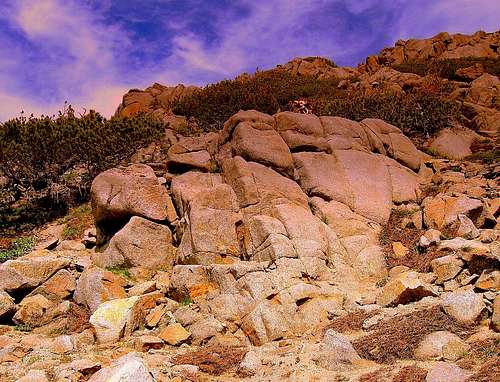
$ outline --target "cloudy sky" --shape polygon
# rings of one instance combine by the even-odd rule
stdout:
[[[256,68],[267,69],[298,56],[320,55],[329,57],[340,65],[356,65],[368,56],[400,39],[429,37],[441,31],[471,33],[480,29],[492,32],[500,27],[500,2],[496,0],[117,0],[0,0],[0,121],[19,115],[20,111],[39,113],[53,113],[67,101],[78,107],[93,108],[108,116],[114,112],[124,92],[131,88],[143,88],[155,82],[166,84],[204,84],[231,77],[243,71],[254,72]]]

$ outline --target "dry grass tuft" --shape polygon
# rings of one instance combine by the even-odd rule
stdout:
[[[419,272],[430,272],[430,261],[443,256],[447,253],[429,249],[423,252],[418,251],[418,243],[421,236],[425,230],[414,228],[401,228],[401,222],[406,215],[393,210],[387,224],[383,227],[379,237],[379,241],[386,256],[386,261],[389,268],[402,265]],[[402,258],[395,258],[393,255],[392,242],[400,242],[409,250],[406,256]]]
[[[91,227],[94,221],[90,205],[88,204],[83,204],[77,207],[72,208],[66,216],[59,221],[66,224],[62,236],[63,239],[68,239],[72,240],[76,239],[81,238],[83,234],[86,229]]]
[[[243,348],[225,347],[218,347],[210,346],[200,350],[175,356],[171,361],[176,365],[189,364],[198,366],[201,371],[211,375],[220,375],[230,371],[234,371],[241,362],[247,351]]]
[[[406,366],[401,369],[394,377],[392,382],[425,382],[427,374],[427,370],[414,366]]]
[[[485,340],[473,342],[471,345],[471,348],[467,355],[457,363],[461,367],[467,369],[477,369],[481,365],[495,358],[500,358],[500,338],[491,338]]]
[[[392,363],[399,359],[412,359],[414,351],[425,336],[436,331],[449,331],[454,333],[461,337],[465,337],[473,332],[474,324],[468,325],[461,324],[454,320],[443,312],[438,306],[418,311],[399,317],[395,317],[377,324],[371,333],[364,337],[354,342],[353,346],[361,357],[383,363]]]
[[[359,378],[359,382],[384,382],[388,381],[388,378],[383,378],[388,376],[390,370],[387,368],[380,368],[382,369],[375,370],[375,371],[364,374]]]
[[[364,321],[378,314],[378,311],[374,311],[368,312],[362,310],[358,310],[360,311],[350,312],[343,316],[333,319],[328,325],[323,328],[323,333],[330,329],[332,329],[337,332],[343,333],[348,332],[361,330]]]
[[[500,382],[500,355],[492,358],[488,361],[483,364],[478,371],[469,378],[468,378],[466,382]]]

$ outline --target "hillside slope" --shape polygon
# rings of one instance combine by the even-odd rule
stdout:
[[[230,381],[457,382],[495,381],[500,372],[500,195],[498,151],[499,78],[476,68],[467,82],[400,72],[388,66],[360,69],[338,68],[330,61],[319,58],[296,59],[270,72],[247,75],[202,89],[154,85],[144,91],[129,91],[116,114],[130,116],[142,111],[170,122],[169,126],[141,118],[104,121],[97,115],[56,120],[62,126],[69,121],[74,131],[94,132],[93,139],[78,147],[83,157],[102,139],[95,131],[114,131],[117,139],[104,142],[114,150],[135,148],[131,157],[119,158],[92,180],[89,203],[72,210],[68,216],[32,231],[33,240],[18,241],[12,249],[0,252],[0,380],[6,382],[55,381],[98,382],[113,381],[136,382]],[[244,102],[268,110],[235,110]],[[398,127],[379,118],[377,112],[402,123]],[[126,145],[130,137],[143,143],[142,147]],[[172,113],[182,108],[190,113],[187,117]],[[49,121],[36,119],[38,129]],[[429,140],[423,130],[435,133]],[[338,116],[339,111],[356,118]]]
[[[155,113],[174,126],[186,129],[220,129],[225,120],[241,109],[255,108],[260,111],[273,113],[284,110],[298,111],[293,102],[302,100],[310,106],[309,110],[322,114],[336,115],[358,120],[373,117],[387,119],[409,134],[424,135],[435,134],[444,127],[464,126],[491,137],[497,137],[500,126],[500,95],[498,75],[500,71],[499,46],[500,31],[492,33],[478,32],[470,36],[455,34],[441,33],[429,39],[398,41],[394,47],[383,49],[378,55],[368,57],[366,62],[356,68],[338,67],[330,60],[318,57],[297,58],[274,69],[252,75],[244,74],[231,81],[226,81],[201,89],[179,85],[175,87],[164,87],[157,84],[142,91],[134,90],[127,93],[117,111],[118,115],[128,115],[139,112]],[[383,105],[369,106],[373,99],[383,99],[389,93],[397,94],[404,104],[417,100],[412,106],[414,110],[428,106],[418,98],[423,93],[428,99],[437,98],[442,103],[456,105],[445,112],[436,106],[423,112],[433,114],[448,113],[448,122],[435,128],[424,131],[412,131],[411,122],[390,117]],[[247,88],[264,98],[261,104],[250,95],[240,89]],[[356,102],[364,104],[362,110],[356,110],[348,100],[356,97]],[[288,94],[280,94],[279,85],[285,83]],[[219,113],[218,107],[228,111],[215,118]],[[385,108],[389,109],[394,101],[390,100]],[[452,113],[451,109],[459,110],[459,115]],[[207,115],[213,116],[211,122],[207,122]],[[428,126],[437,123],[429,121]],[[300,80],[289,79],[297,76]],[[422,130],[421,126],[414,130]]]
[[[129,166],[110,169],[97,176],[92,183],[91,200],[95,229],[88,230],[82,242],[63,237],[64,226],[52,226],[38,234],[45,239],[33,253],[0,264],[2,343],[0,370],[1,380],[14,381],[26,373],[25,359],[31,359],[30,367],[43,375],[80,380],[93,373],[92,382],[125,376],[131,381],[166,381],[176,379],[218,381],[283,379],[294,380],[398,381],[413,376],[449,375],[452,381],[494,376],[498,363],[498,289],[499,249],[498,245],[499,191],[494,165],[435,159],[419,151],[399,129],[376,118],[355,122],[343,118],[286,112],[270,115],[254,111],[241,111],[227,120],[223,130],[189,137],[168,130],[162,140],[135,154]],[[134,349],[138,353],[121,357]]]

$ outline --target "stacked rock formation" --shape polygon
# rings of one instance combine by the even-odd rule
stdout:
[[[50,240],[50,247],[0,265],[0,317],[7,325],[1,325],[0,376],[5,380],[105,381],[119,379],[126,381],[239,380],[333,380],[341,378],[357,381],[371,372],[391,379],[408,372],[458,381],[482,372],[482,363],[464,363],[482,341],[498,345],[500,273],[498,167],[433,158],[419,151],[398,128],[375,118],[356,122],[340,118],[282,112],[273,116],[250,110],[237,113],[226,122],[222,131],[188,138],[169,130],[162,141],[138,152],[129,166],[108,170],[97,176],[92,184],[92,209],[95,221],[95,249],[74,241]],[[411,333],[403,352],[394,339],[387,343],[388,328],[403,339]],[[416,369],[405,369],[409,359]]]

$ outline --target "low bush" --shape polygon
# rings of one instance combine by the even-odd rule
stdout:
[[[456,321],[441,310],[442,309],[438,306],[416,311],[403,316],[397,316],[377,323],[369,334],[354,341],[353,346],[361,357],[378,362],[391,364],[400,359],[410,359],[414,356],[414,351],[426,335],[436,331],[449,331],[457,335],[462,338],[469,336],[474,332],[474,324],[463,324]]]
[[[115,165],[132,154],[135,150],[159,137],[164,131],[163,123],[149,116],[139,115],[128,118],[112,118],[108,120],[94,111],[80,117],[76,116],[72,108],[68,107],[56,117],[24,117],[16,118],[0,124],[0,170],[13,182],[36,190],[44,188],[53,183],[60,183],[63,179],[67,184],[82,176],[79,170],[84,169],[84,174],[90,178],[102,170]]]
[[[332,329],[337,332],[344,333],[354,331],[362,330],[364,322],[370,318],[378,314],[378,311],[374,311],[366,312],[368,311],[358,310],[360,311],[350,312],[345,315],[338,317],[334,319],[326,325],[323,329],[323,333],[330,329]]]
[[[35,239],[30,236],[22,237],[14,240],[9,248],[0,252],[0,263],[22,256],[26,254],[32,250],[35,244]]]
[[[0,124],[0,172],[9,180],[8,187],[3,189],[0,204],[0,233],[4,233],[8,230],[18,231],[21,227],[34,226],[65,213],[69,205],[86,201],[91,181],[98,173],[108,168],[115,166],[131,155],[138,149],[157,139],[164,133],[165,125],[154,117],[140,114],[129,118],[115,118],[107,119],[93,111],[79,117],[69,105],[56,116],[26,117],[22,116]]]
[[[118,276],[122,276],[126,279],[129,280],[133,280],[133,277],[131,273],[130,274],[130,269],[125,267],[119,266],[115,266],[117,267],[107,267],[106,270]]]
[[[428,87],[410,93],[396,94],[382,88],[369,94],[359,91],[349,92],[338,88],[338,79],[320,79],[310,76],[294,76],[286,72],[270,71],[257,73],[252,77],[224,81],[208,86],[173,105],[173,112],[195,121],[203,131],[219,131],[228,118],[240,110],[254,109],[270,114],[291,109],[291,101],[299,99],[307,100],[315,114],[340,116],[357,121],[367,118],[380,118],[402,129],[404,133],[414,136],[429,136],[443,128],[449,127],[453,120],[458,119],[460,114],[459,106],[454,102],[446,99],[440,89]]]
[[[392,65],[393,68],[401,72],[414,73],[423,76],[430,74],[437,74],[441,77],[451,80],[463,80],[455,73],[459,69],[469,67],[479,63],[484,67],[485,72],[496,76],[500,76],[500,60],[493,58],[465,57],[464,58],[440,60],[434,61],[418,61],[402,63],[403,64]]]
[[[81,238],[85,230],[90,227],[93,223],[93,217],[90,205],[88,203],[72,208],[69,212],[65,217],[61,219],[60,223],[66,224],[64,229],[62,235],[63,240],[68,239],[74,239]]]
[[[235,370],[241,362],[246,353],[246,350],[242,348],[230,347],[211,346],[195,351],[190,352],[183,354],[177,355],[172,358],[173,365],[186,365],[186,364],[198,366],[201,371],[208,374],[218,376]]]
[[[338,116],[358,121],[367,118],[379,118],[398,127],[408,136],[419,136],[428,137],[442,129],[448,127],[456,120],[460,120],[460,112],[459,105],[452,101],[446,99],[441,95],[433,91],[420,90],[410,93],[395,93],[381,89],[368,94],[360,92],[348,93],[341,97],[333,98],[322,97],[311,101],[313,110],[319,115],[325,115]]]
[[[231,80],[227,80],[207,86],[198,92],[179,101],[173,107],[173,113],[190,118],[194,118],[200,127],[205,131],[217,131],[222,129],[224,122],[231,116],[241,110],[255,109],[264,113],[273,114],[281,110],[288,110],[290,101],[301,99],[307,99],[319,97],[336,97],[340,92],[337,87],[339,81],[335,79],[320,79],[310,76],[295,76],[285,72],[275,71],[257,72],[254,76]]]

